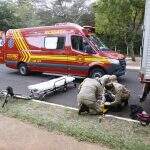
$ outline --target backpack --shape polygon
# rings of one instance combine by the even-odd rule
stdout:
[[[130,111],[130,117],[133,119],[137,119],[137,115],[138,113],[142,113],[144,111],[142,107],[138,105],[130,105],[130,109],[131,113]]]
[[[138,119],[143,126],[149,125],[150,121],[150,115],[148,114],[146,114],[138,113],[137,116]]]
[[[150,115],[148,114],[144,114],[143,111],[144,111],[142,107],[138,105],[132,105],[130,106],[131,114],[130,112],[130,117],[133,119],[139,120],[140,122],[143,126],[148,125],[149,125],[150,121]]]

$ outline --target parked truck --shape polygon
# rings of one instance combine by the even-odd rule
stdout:
[[[76,24],[70,23],[60,23],[53,26],[36,27],[19,29],[11,29],[6,32],[5,41],[2,47],[0,55],[1,59],[1,63],[5,63],[8,68],[18,69],[21,75],[27,75],[28,73],[35,72],[58,74],[67,74],[75,76],[86,77],[88,76],[93,77],[99,77],[105,74],[114,74],[118,76],[124,75],[126,71],[126,67],[125,56],[111,50],[104,45],[94,34],[94,28],[89,26],[82,27]]]
[[[141,97],[141,101],[144,101],[146,97],[150,90],[150,0],[146,0],[145,9],[144,23],[143,28],[143,46],[142,46],[143,48],[141,64],[140,78],[141,82],[142,83],[144,84],[143,88],[143,92]]]

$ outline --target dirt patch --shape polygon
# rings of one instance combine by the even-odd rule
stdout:
[[[52,133],[46,131],[35,127],[29,124],[22,123],[22,122],[17,120],[13,118],[3,117],[5,116],[0,115],[0,123],[1,121],[0,128],[0,149],[3,150],[50,150],[85,150],[107,150],[109,149],[101,145],[88,143],[80,142],[77,141],[73,138],[62,135],[59,135]]]

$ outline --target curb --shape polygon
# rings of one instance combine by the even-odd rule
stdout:
[[[131,119],[129,118],[120,117],[112,115],[105,115],[105,117],[109,118],[113,118],[121,120],[128,121],[129,122],[140,123],[140,121]]]
[[[126,69],[133,70],[140,70],[140,67],[138,66],[126,66]]]
[[[53,103],[46,102],[44,101],[37,100],[33,100],[31,101],[35,102],[48,105],[55,106],[68,109],[78,111],[78,109],[76,108],[71,107],[57,104]]]

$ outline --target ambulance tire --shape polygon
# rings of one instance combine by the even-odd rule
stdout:
[[[91,70],[89,76],[89,77],[93,78],[98,77],[102,77],[105,73],[102,69],[98,68],[95,68]]]
[[[19,69],[19,73],[24,76],[28,75],[29,73],[29,71],[27,65],[25,63],[21,63],[18,68]]]

